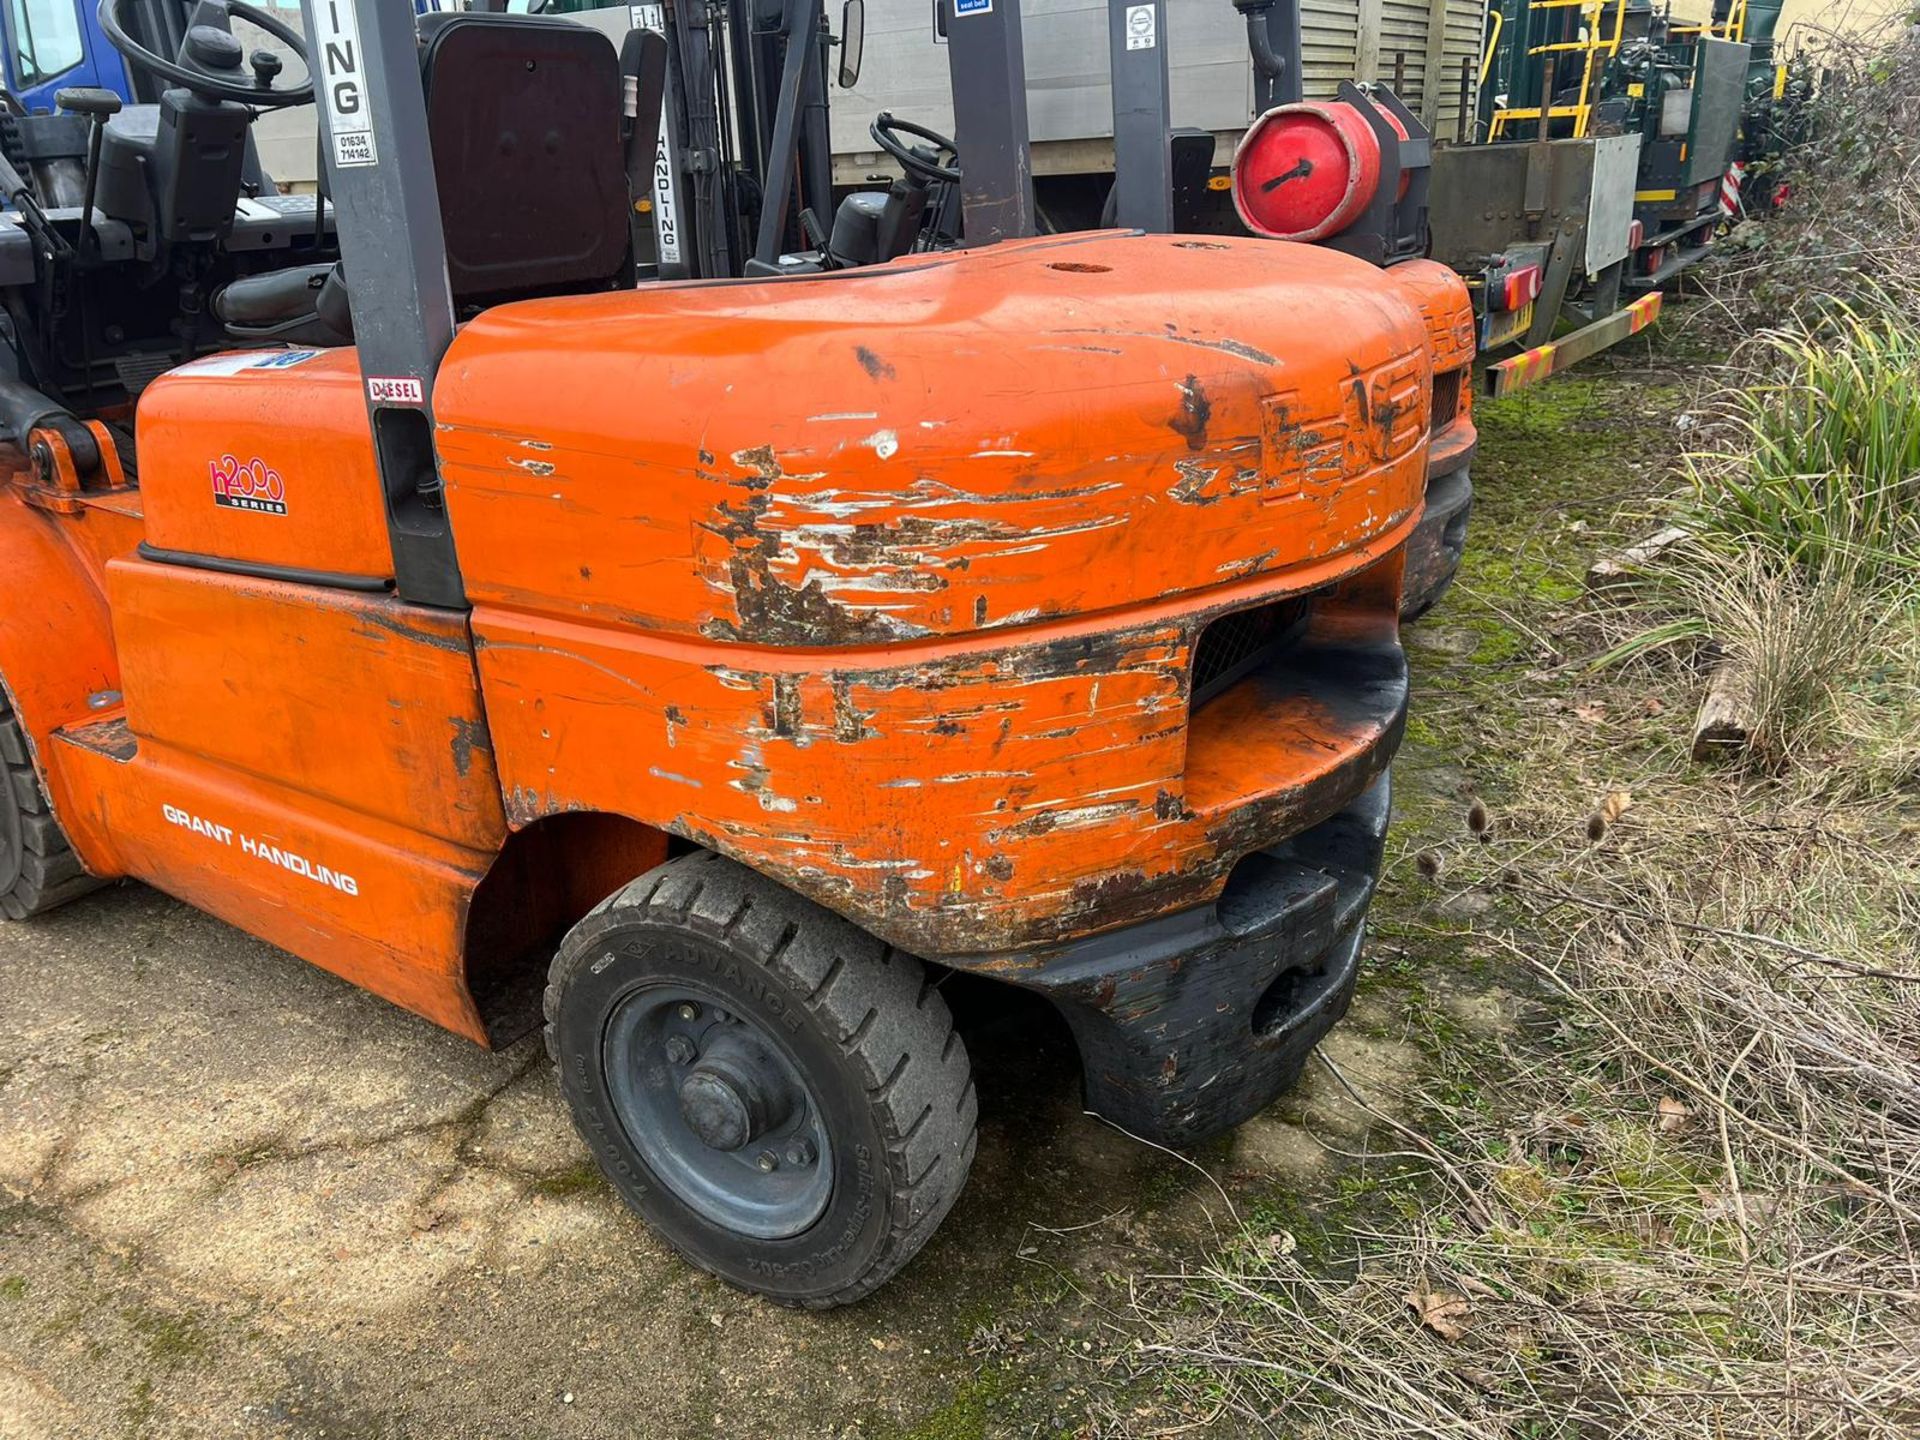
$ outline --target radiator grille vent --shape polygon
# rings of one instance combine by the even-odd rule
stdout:
[[[1253,671],[1269,663],[1294,642],[1305,625],[1312,603],[1311,597],[1297,596],[1221,616],[1209,623],[1196,645],[1192,665],[1191,708],[1198,709]]]
[[[1449,427],[1459,417],[1461,392],[1466,371],[1462,369],[1435,375],[1434,380],[1430,431],[1436,435]]]

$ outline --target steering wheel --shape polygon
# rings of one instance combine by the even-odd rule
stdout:
[[[912,122],[897,119],[889,112],[882,112],[869,127],[870,136],[877,146],[899,163],[906,172],[928,182],[960,182],[962,174],[958,161],[957,146],[952,139]],[[910,145],[899,138],[903,133],[928,143],[924,145]]]
[[[100,27],[109,41],[127,60],[208,99],[233,101],[259,109],[278,109],[313,103],[314,86],[305,38],[270,11],[242,0],[226,0],[226,10],[252,23],[285,45],[302,63],[308,73],[302,86],[277,86],[281,65],[279,57],[268,51],[255,51],[252,81],[242,78],[244,50],[230,30],[211,25],[193,25],[186,35],[179,60],[162,57],[131,36],[120,16],[129,0],[100,0],[97,13]]]

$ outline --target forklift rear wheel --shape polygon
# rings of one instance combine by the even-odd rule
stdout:
[[[824,1308],[861,1299],[903,1267],[929,1238],[959,1195],[974,1153],[977,1104],[966,1051],[923,966],[832,914],[727,859],[705,852],[679,857],[645,874],[602,903],[567,936],[554,960],[545,996],[546,1040],[575,1121],[612,1184],[683,1256],[730,1283],[790,1305]]]
[[[0,912],[14,921],[42,913],[97,888],[101,882],[86,874],[71,850],[35,772],[24,731],[5,693],[0,691],[0,770],[4,770],[5,794],[0,797]]]

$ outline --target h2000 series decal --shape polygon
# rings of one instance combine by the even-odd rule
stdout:
[[[216,505],[282,516],[287,514],[285,482],[281,474],[257,458],[243,463],[230,454],[210,462],[210,476]]]

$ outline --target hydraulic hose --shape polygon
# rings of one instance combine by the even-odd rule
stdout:
[[[97,468],[101,458],[95,436],[71,412],[43,393],[17,379],[0,377],[0,429],[6,438],[25,452],[31,432],[38,428],[52,428],[67,445],[77,469],[87,473]]]

